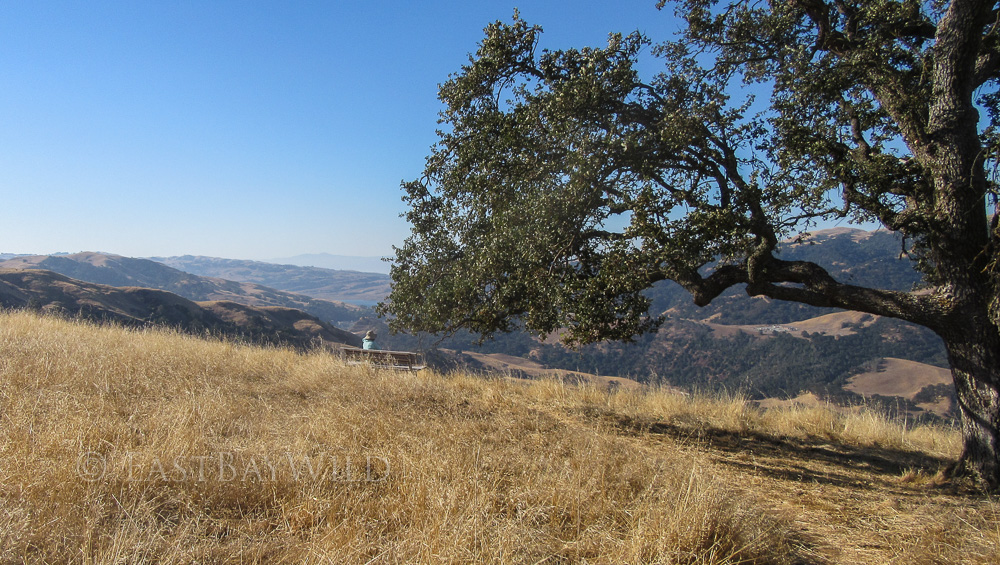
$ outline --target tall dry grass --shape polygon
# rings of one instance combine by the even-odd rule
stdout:
[[[659,423],[692,430],[710,429],[738,434],[757,433],[790,438],[819,438],[847,445],[916,451],[944,459],[955,459],[961,452],[962,440],[959,428],[940,424],[914,423],[891,416],[878,407],[864,405],[841,407],[826,403],[810,405],[794,404],[786,407],[765,409],[759,407],[747,396],[738,392],[727,392],[686,395],[663,389],[616,389],[610,392],[595,386],[576,386],[557,381],[533,382],[534,395],[573,410],[620,419],[627,418],[637,425]]]
[[[694,400],[660,392],[609,392],[548,381],[529,385],[428,372],[400,373],[347,366],[326,353],[303,354],[199,339],[169,332],[102,327],[23,313],[0,314],[0,563],[607,563],[776,564],[813,562],[792,521],[768,511],[752,491],[723,481],[704,457],[660,444],[648,444],[580,415],[601,414],[747,429],[775,425],[741,398]],[[844,422],[816,424],[845,435],[859,427]]]

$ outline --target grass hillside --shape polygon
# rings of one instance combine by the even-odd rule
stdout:
[[[685,396],[646,388],[608,390],[549,381],[484,380],[460,374],[402,373],[346,366],[328,354],[252,347],[163,331],[100,327],[27,313],[4,313],[0,323],[0,563],[681,563],[685,564],[928,563],[996,563],[1000,558],[1000,513],[994,501],[943,482],[935,472],[957,454],[960,439],[954,429],[923,426],[909,429],[863,408],[841,413],[819,406],[760,411],[743,398]]]
[[[157,289],[129,287],[121,288],[79,281],[50,271],[0,268],[0,308],[26,308],[96,321],[107,321],[129,326],[162,325],[197,334],[211,333],[261,343],[289,345],[304,349],[321,342],[327,343],[361,345],[358,336],[330,325],[300,310],[273,306],[252,307],[228,301],[194,302],[173,293]]]
[[[363,309],[351,304],[320,299],[247,282],[240,282],[188,273],[154,261],[103,253],[83,252],[69,255],[20,256],[0,262],[0,269],[27,269],[52,271],[80,281],[116,287],[140,287],[164,290],[194,301],[230,301],[255,307],[282,307],[302,310],[327,322],[342,325],[353,323],[361,316]]]

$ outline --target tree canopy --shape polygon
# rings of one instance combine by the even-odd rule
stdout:
[[[396,252],[390,299],[380,307],[397,330],[441,332],[465,328],[486,336],[522,325],[540,334],[558,331],[571,343],[630,338],[662,323],[641,292],[659,280],[676,280],[703,306],[733,285],[744,285],[749,294],[900,318],[931,328],[945,339],[966,421],[966,460],[992,486],[1000,485],[1000,374],[986,365],[1000,366],[1000,281],[997,260],[997,119],[999,111],[1000,25],[996,3],[979,0],[797,0],[786,2],[687,0],[672,4],[686,25],[678,37],[658,43],[639,33],[610,35],[606,46],[552,51],[539,48],[541,29],[520,19],[490,24],[475,56],[440,88],[442,127],[421,179],[403,184],[412,234]],[[782,260],[777,244],[826,221],[874,222],[904,235],[908,252],[926,275],[927,289],[911,292],[845,284],[812,262]],[[663,71],[646,77],[636,67],[645,58],[657,59]]]

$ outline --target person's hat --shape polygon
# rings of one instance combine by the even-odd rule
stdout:
[[[376,338],[376,334],[375,330],[369,330],[365,335],[365,339],[367,339],[372,340]]]

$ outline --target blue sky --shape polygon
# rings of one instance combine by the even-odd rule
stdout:
[[[488,23],[500,19],[509,21],[516,7],[528,22],[544,27],[543,48],[606,44],[608,32],[641,30],[661,40],[678,28],[669,11],[656,11],[655,0],[358,2],[253,1],[66,2],[6,0],[0,4],[0,187],[2,198],[0,253],[103,251],[132,256],[206,255],[244,259],[263,259],[321,252],[345,255],[385,256],[408,235],[399,181],[417,178],[436,135],[437,86],[468,60]]]

